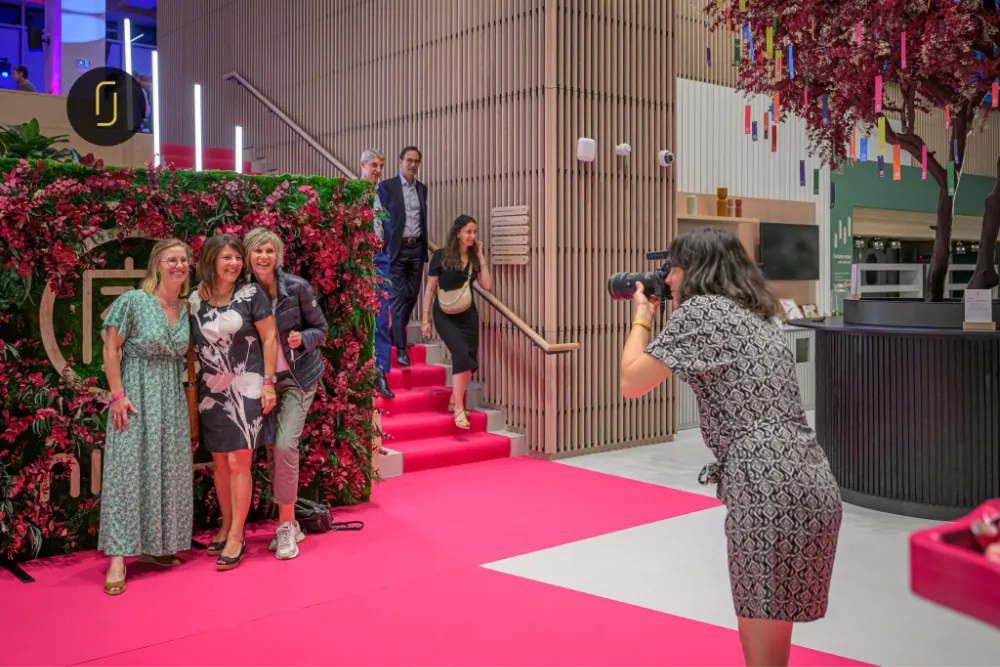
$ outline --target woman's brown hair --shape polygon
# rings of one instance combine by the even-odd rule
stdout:
[[[680,302],[692,297],[702,295],[717,295],[726,297],[766,319],[783,313],[779,301],[769,292],[757,266],[752,260],[741,242],[732,233],[719,229],[705,228],[681,234],[674,239],[670,246],[669,263],[684,271],[677,297]]]
[[[197,267],[197,279],[206,285],[213,293],[215,292],[217,276],[215,268],[216,262],[223,249],[230,248],[238,252],[243,260],[244,268],[247,264],[242,240],[233,235],[220,233],[212,236],[206,241],[201,250]]]
[[[442,266],[447,269],[462,270],[463,264],[461,253],[459,235],[463,228],[470,223],[478,224],[475,219],[468,215],[462,214],[456,218],[449,232],[442,259]],[[479,269],[478,251],[479,241],[468,250],[469,271],[478,273]]]

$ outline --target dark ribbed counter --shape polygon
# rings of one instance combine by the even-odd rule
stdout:
[[[1000,332],[966,331],[959,329],[849,325],[840,318],[830,318],[823,322],[793,322],[815,331],[816,433],[841,487],[844,502],[882,511],[928,519],[949,520],[968,513],[987,499],[1000,497]]]

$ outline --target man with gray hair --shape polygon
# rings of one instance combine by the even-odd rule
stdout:
[[[383,247],[375,256],[375,264],[378,275],[383,279],[379,288],[379,306],[375,321],[375,354],[376,358],[375,381],[376,390],[385,398],[395,398],[388,384],[387,375],[391,369],[391,352],[390,311],[388,291],[391,269],[390,255],[386,246],[383,222],[382,218],[385,214],[377,190],[374,194],[375,230],[383,241]],[[374,149],[366,149],[361,155],[361,178],[377,185],[380,180],[386,157],[379,151]]]

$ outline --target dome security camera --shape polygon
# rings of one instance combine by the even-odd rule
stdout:
[[[673,153],[669,150],[664,150],[658,151],[658,162],[661,167],[671,167],[675,159]]]

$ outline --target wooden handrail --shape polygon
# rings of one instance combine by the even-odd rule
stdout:
[[[242,86],[262,103],[283,122],[336,168],[344,174],[348,179],[357,179],[358,176],[332,155],[321,145],[293,121],[244,78],[238,73],[234,71],[223,76],[224,80],[233,80]]]
[[[542,350],[546,355],[562,354],[580,350],[580,344],[576,342],[572,343],[550,343],[512,311],[493,294],[474,282],[473,287],[476,293],[480,296],[530,340],[533,344]],[[433,243],[427,243],[432,252],[440,249]]]

